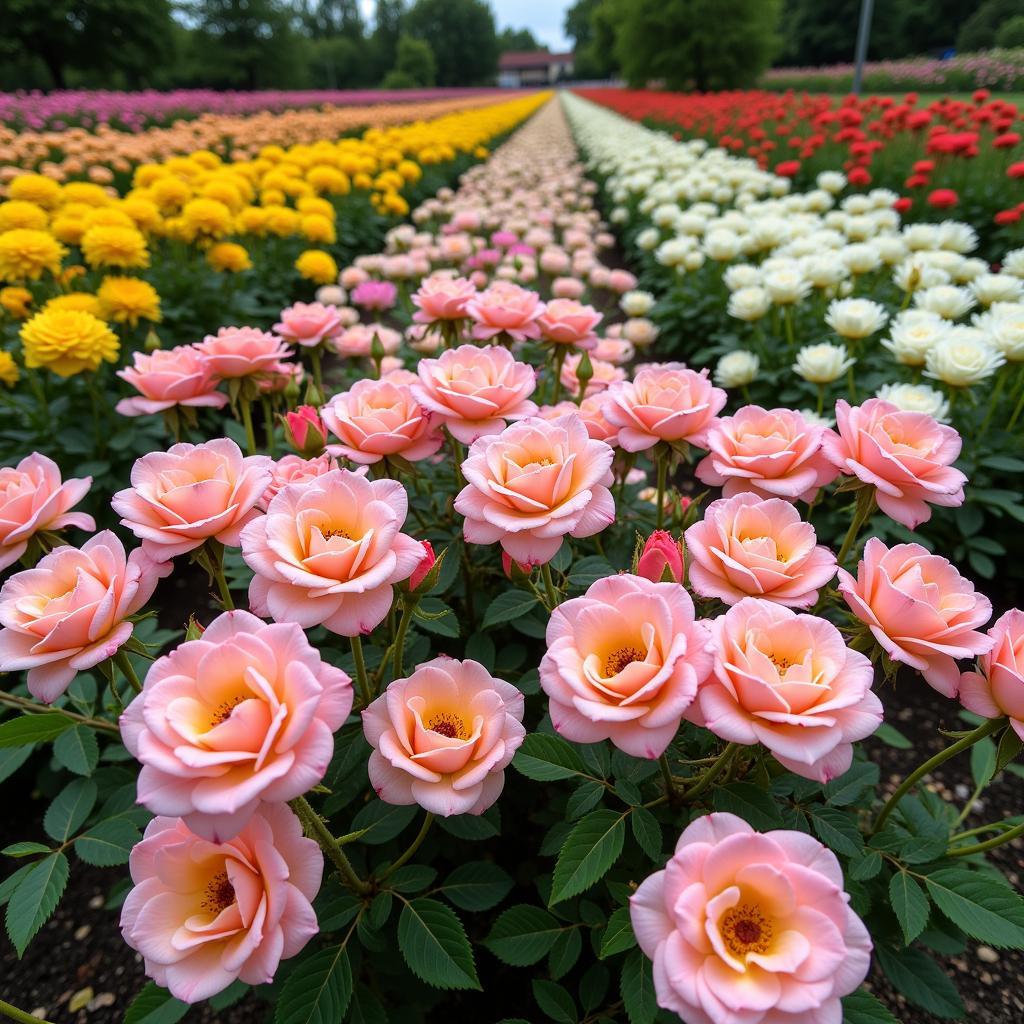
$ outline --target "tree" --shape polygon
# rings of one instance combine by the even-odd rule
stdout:
[[[514,51],[535,51],[543,48],[529,28],[513,29],[506,26],[497,36],[499,53],[504,53]]]
[[[68,71],[104,72],[108,83],[112,72],[122,72],[128,83],[137,87],[152,81],[152,68],[167,57],[167,41],[173,31],[169,0],[4,0],[0,5],[0,56],[7,60],[21,60],[27,55],[38,59],[46,67],[54,87],[65,88]]]
[[[567,9],[563,23],[565,34],[574,41],[574,64],[575,76],[580,79],[602,79],[610,77],[617,69],[614,51],[615,29],[613,2],[609,0],[576,0],[572,7]]]
[[[403,0],[377,0],[373,32],[371,38],[371,56],[375,73],[375,79],[379,79],[395,65],[398,40],[401,34],[403,18],[405,13]]]
[[[436,74],[436,62],[430,46],[427,42],[403,34],[398,41],[395,67],[393,71],[398,73],[407,84],[396,86],[392,84],[386,87],[397,88],[425,87],[434,85]]]
[[[996,35],[996,45],[1001,48],[1017,48],[1024,47],[1024,15],[1017,15],[1002,23]]]
[[[343,36],[357,43],[365,42],[365,26],[358,0],[306,0],[303,6],[302,20],[308,34],[314,37],[332,37]]]
[[[1003,23],[1024,12],[1024,3],[1020,0],[985,0],[963,24],[957,39],[957,49],[962,52],[970,52],[995,47],[997,32]]]
[[[405,16],[403,30],[416,38],[426,41],[430,46],[437,64],[437,84],[443,86],[460,86],[482,84],[493,79],[497,70],[498,48],[494,18],[491,8],[484,0],[417,0]]]
[[[612,9],[616,29],[615,48],[623,73],[631,86],[642,86],[650,80],[659,80],[672,89],[696,88],[700,90],[753,86],[768,65],[777,47],[776,29],[779,8],[777,0],[616,0]]]

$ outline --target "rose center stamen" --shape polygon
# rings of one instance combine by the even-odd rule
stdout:
[[[464,721],[457,715],[446,712],[434,714],[427,722],[427,729],[449,738],[457,738],[463,740],[469,739],[469,732]]]
[[[607,656],[604,666],[604,675],[608,677],[616,675],[622,671],[630,664],[644,660],[645,655],[643,651],[633,646],[628,645],[616,650]]]
[[[337,528],[331,528],[320,531],[325,540],[329,540],[337,537],[341,537],[348,540],[352,540],[353,539],[347,531],[339,527]]]
[[[772,923],[757,906],[749,904],[743,904],[727,911],[722,919],[721,934],[727,948],[734,956],[742,957],[750,953],[766,954],[771,946],[774,931]]]
[[[236,707],[246,699],[242,694],[221,702],[211,714],[210,729],[220,724],[229,719],[235,707]]]
[[[214,875],[207,884],[201,904],[202,909],[210,913],[217,914],[233,904],[235,900],[235,892],[233,886],[229,880],[226,871],[221,871]]]

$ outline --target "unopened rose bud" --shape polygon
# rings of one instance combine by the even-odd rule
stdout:
[[[202,636],[205,631],[205,627],[197,621],[194,615],[191,615],[186,627],[185,640],[190,641],[198,639]]]
[[[287,442],[306,459],[318,456],[323,452],[327,434],[327,430],[316,409],[309,405],[303,405],[293,412],[286,413],[282,418],[284,422]]]
[[[162,342],[156,331],[151,327],[148,332],[144,341],[144,350],[147,352],[152,352],[162,348]]]
[[[304,405],[318,408],[324,404],[324,398],[322,393],[315,383],[311,376],[308,381],[304,398]]]
[[[673,582],[682,583],[684,574],[684,562],[681,542],[672,537],[666,530],[656,530],[648,537],[637,563],[636,574],[654,582]]]
[[[579,398],[581,402],[586,395],[587,388],[594,375],[593,365],[588,352],[585,349],[582,354],[576,370],[576,376],[579,383]]]
[[[420,541],[424,550],[424,554],[421,560],[410,576],[408,584],[411,591],[416,591],[420,585],[425,579],[437,560],[434,552],[432,546],[429,541]]]
[[[511,580],[515,582],[523,578],[527,578],[532,574],[533,566],[513,560],[509,554],[503,551],[501,556],[503,569],[506,576]]]

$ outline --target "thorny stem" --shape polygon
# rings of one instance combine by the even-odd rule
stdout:
[[[689,801],[700,795],[708,789],[716,777],[722,773],[729,765],[741,748],[741,744],[730,742],[711,766],[707,769],[694,786],[681,795],[684,800]]]
[[[78,723],[85,725],[98,731],[110,733],[114,735],[120,735],[117,725],[103,719],[93,718],[70,711],[66,709],[41,705],[27,698],[0,691],[0,704],[18,708],[30,714],[37,714],[58,713]]]
[[[544,563],[541,567],[541,575],[544,583],[549,611],[553,611],[559,603],[558,592],[554,586],[549,563]]]
[[[317,813],[303,795],[289,802],[310,838],[314,838],[335,866],[348,886],[361,895],[371,892],[371,886],[359,877],[340,845]]]
[[[665,786],[665,794],[669,802],[675,802],[678,796],[678,792],[666,754],[662,753],[658,760]]]

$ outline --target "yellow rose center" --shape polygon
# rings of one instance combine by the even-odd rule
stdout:
[[[219,703],[212,712],[209,727],[211,729],[226,721],[231,716],[233,709],[247,698],[240,694]]]
[[[451,712],[438,712],[431,716],[426,723],[429,730],[449,738],[456,738],[462,740],[468,740],[470,733],[464,720],[459,716]]]
[[[625,645],[613,651],[607,655],[604,665],[604,675],[608,677],[616,675],[622,671],[630,664],[644,660],[645,656],[643,651],[632,645]]]
[[[771,946],[774,930],[773,924],[755,904],[742,904],[727,911],[723,916],[720,928],[722,937],[727,948],[734,956],[741,958],[750,953],[766,954]]]
[[[214,875],[206,886],[201,904],[202,909],[212,914],[218,914],[235,902],[235,892],[225,870]]]

